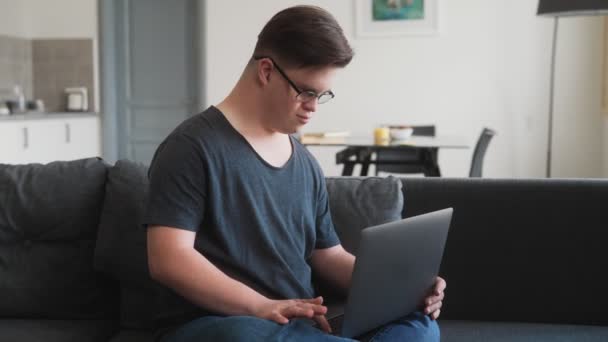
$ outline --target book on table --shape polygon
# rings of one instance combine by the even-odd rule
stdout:
[[[346,137],[350,136],[350,132],[346,131],[329,131],[325,132],[312,132],[302,133],[301,138],[300,136],[300,141],[305,144],[326,143],[340,143],[344,142]]]

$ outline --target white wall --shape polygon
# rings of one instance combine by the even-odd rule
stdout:
[[[437,124],[439,134],[464,136],[470,142],[471,150],[440,151],[440,165],[445,176],[465,176],[468,172],[473,146],[484,125],[499,131],[487,152],[485,174],[490,177],[543,177],[545,170],[550,50],[553,19],[536,17],[536,1],[467,0],[457,1],[440,0],[441,33],[433,37],[412,37],[361,39],[355,37],[354,1],[285,1],[273,0],[250,2],[245,0],[237,2],[208,1],[206,5],[206,98],[210,104],[217,103],[227,94],[238,78],[252,51],[258,32],[270,17],[280,9],[299,3],[317,4],[327,9],[337,17],[356,51],[355,59],[338,77],[334,85],[337,98],[322,107],[305,131],[349,129],[355,135],[370,134],[375,126],[385,123]],[[602,172],[602,151],[599,127],[601,56],[601,22],[599,18],[571,18],[562,20],[560,28],[555,123],[554,174],[558,176],[600,176]],[[340,169],[334,165],[335,149],[313,148],[327,175],[337,175]]]
[[[98,30],[97,13],[97,0],[0,0],[0,34],[28,38],[96,38]]]
[[[22,2],[25,9],[26,17],[26,25],[29,37],[42,39],[47,38],[97,38],[97,0],[12,0]]]
[[[25,26],[24,13],[24,3],[17,0],[0,0],[0,35],[19,37],[23,38],[27,36],[27,31]]]
[[[23,15],[22,20],[26,38],[37,39],[56,39],[87,38],[93,40],[93,63],[94,67],[95,101],[93,105],[94,110],[98,112],[100,94],[99,90],[98,33],[98,15],[97,0],[12,0],[11,3],[19,3],[19,6],[23,8]]]

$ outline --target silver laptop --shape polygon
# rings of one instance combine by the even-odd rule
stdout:
[[[335,335],[351,338],[362,334],[395,320],[402,318],[419,309],[419,305],[433,284],[439,270],[451,220],[453,208],[446,209],[367,228],[362,231],[350,289],[346,304],[342,307],[330,307],[327,315]]]

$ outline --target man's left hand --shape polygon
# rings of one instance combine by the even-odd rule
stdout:
[[[424,299],[422,305],[424,314],[429,315],[431,319],[435,320],[439,317],[442,305],[442,301],[444,297],[444,291],[446,287],[446,281],[440,277],[436,277],[434,285],[431,288],[429,294]]]

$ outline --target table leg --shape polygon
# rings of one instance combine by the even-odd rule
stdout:
[[[342,176],[352,176],[354,167],[354,163],[352,162],[347,162],[344,162],[344,166],[342,172]]]
[[[360,176],[367,176],[370,164],[373,151],[370,149],[364,149],[358,152],[358,159],[361,163],[361,167]]]
[[[424,174],[428,177],[441,177],[440,169],[438,163],[438,149],[436,148],[424,151],[426,152],[425,160],[426,158],[425,166],[425,170]]]

